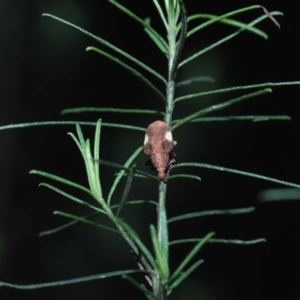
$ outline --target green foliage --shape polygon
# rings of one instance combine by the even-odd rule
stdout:
[[[191,238],[169,241],[169,224],[173,222],[214,215],[225,215],[249,213],[255,211],[253,207],[248,208],[194,212],[167,219],[167,209],[165,204],[167,180],[162,181],[149,173],[136,169],[135,160],[142,151],[143,147],[136,149],[123,165],[102,160],[100,156],[100,135],[102,126],[141,131],[145,132],[145,128],[114,123],[105,123],[98,119],[97,123],[73,121],[25,123],[0,127],[0,130],[49,125],[76,125],[76,133],[69,133],[81,154],[85,166],[87,178],[87,187],[64,178],[43,171],[33,170],[29,173],[35,174],[83,192],[94,201],[94,205],[47,183],[41,183],[40,186],[46,187],[62,196],[90,209],[91,213],[84,216],[78,216],[57,210],[53,213],[72,220],[63,226],[42,232],[40,236],[57,233],[79,223],[85,223],[115,233],[124,238],[137,259],[139,269],[118,271],[51,283],[28,285],[16,285],[0,281],[0,285],[18,289],[35,289],[76,283],[115,276],[121,276],[139,289],[149,299],[166,299],[175,288],[204,262],[202,259],[192,262],[206,243],[220,243],[244,245],[265,242],[263,238],[248,241],[223,239],[213,239],[215,232],[210,232],[202,238]],[[161,35],[150,24],[149,20],[143,20],[132,11],[116,1],[109,0],[114,6],[122,11],[144,28],[145,33],[167,59],[168,74],[164,76],[120,48],[97,36],[61,18],[48,14],[43,15],[65,24],[87,35],[107,48],[110,52],[94,47],[87,47],[86,51],[93,51],[109,59],[140,79],[165,102],[165,111],[104,107],[96,108],[92,107],[70,108],[63,110],[61,114],[70,114],[86,112],[145,114],[164,116],[164,120],[173,130],[189,122],[242,121],[247,120],[256,121],[279,120],[283,121],[290,120],[289,116],[271,116],[267,115],[251,116],[201,117],[212,112],[219,111],[243,101],[272,92],[271,87],[300,84],[300,81],[291,82],[265,83],[227,88],[190,94],[175,98],[175,87],[203,80],[212,82],[213,79],[200,77],[188,79],[181,83],[176,83],[176,72],[181,67],[207,52],[230,40],[240,34],[247,31],[260,37],[267,38],[266,34],[255,26],[265,19],[270,18],[274,21],[273,16],[281,16],[281,12],[267,12],[263,7],[256,5],[243,8],[220,16],[204,14],[197,14],[187,17],[183,1],[179,0],[164,0],[164,8],[159,0],[152,0],[155,6],[166,30],[166,34]],[[157,226],[150,225],[150,234],[153,250],[146,246],[133,228],[119,217],[125,205],[143,205],[154,204],[157,208]],[[237,31],[183,60],[179,61],[185,39],[216,22],[235,27]],[[177,102],[206,96],[250,89],[254,91],[200,110],[186,116],[180,120],[173,120],[172,116]],[[167,179],[191,179],[202,180],[198,176],[190,174],[173,173],[177,168],[184,167],[207,168],[256,178],[298,188],[299,185],[253,173],[196,162],[176,164],[172,169],[172,175],[167,174]],[[129,201],[128,196],[135,177],[157,180],[159,193],[157,202],[146,200]],[[169,246],[181,243],[196,243],[179,265],[172,271],[169,266]],[[107,195],[103,194],[101,182],[101,163],[119,169]],[[232,19],[233,16],[252,10],[262,8],[265,13],[248,24]],[[93,143],[84,137],[80,126],[95,126],[95,132]],[[143,272],[150,287],[146,287],[133,279],[128,274]],[[148,75],[154,76],[166,85],[166,95],[148,79]],[[124,177],[126,177],[125,188],[121,199],[115,199],[114,195],[117,187]],[[90,219],[99,214],[111,221],[111,228],[90,220]],[[187,21],[191,24],[203,19],[208,20],[187,30]],[[272,197],[270,192],[264,195],[264,199]],[[112,206],[113,197],[117,204]],[[116,57],[115,53],[120,55],[121,59]],[[141,72],[134,67],[142,68]]]

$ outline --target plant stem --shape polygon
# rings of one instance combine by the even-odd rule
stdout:
[[[164,237],[162,233],[164,224],[162,220],[163,216],[163,215],[162,211],[165,210],[166,194],[167,186],[166,182],[163,181],[159,183],[158,192],[159,190],[159,200],[157,208],[157,213],[158,217],[157,222],[157,232],[158,242],[161,248],[162,248],[163,243],[163,239]],[[159,295],[161,299],[167,299],[167,288],[165,283],[161,282],[161,280],[160,279],[159,291]]]
[[[174,103],[175,87],[175,81],[173,80],[169,80],[167,86],[167,99],[165,115],[165,123],[167,123],[170,127],[172,120],[172,116],[174,107]]]
[[[172,115],[174,108],[175,83],[176,74],[178,68],[180,55],[182,51],[187,33],[187,14],[186,9],[182,1],[180,6],[181,14],[181,27],[180,36],[178,42],[176,42],[177,30],[177,21],[172,12],[168,12],[168,44],[169,48],[168,59],[168,79],[166,92],[167,94],[167,99],[165,117],[165,122],[169,125],[171,125],[172,119]],[[179,3],[176,4],[179,5]]]
[[[168,12],[168,22],[167,31],[169,51],[168,56],[168,80],[166,90],[167,99],[165,115],[164,121],[171,127],[172,119],[172,115],[174,107],[175,85],[175,77],[176,73],[174,67],[176,57],[176,21],[174,18],[172,13]],[[157,209],[157,227],[158,243],[161,249],[163,244],[162,237],[162,213],[161,213],[165,206],[166,198],[166,182],[162,181],[158,185],[159,197]],[[162,300],[165,300],[167,297],[166,291],[166,287],[162,281],[158,273],[157,275],[157,281],[153,286],[153,290],[154,294]]]
[[[176,52],[176,22],[175,25],[169,17],[168,28],[168,40],[169,44],[168,65],[168,80],[166,89],[167,99],[165,115],[165,121],[170,127],[172,120],[172,115],[174,107],[175,84],[175,78],[174,67]]]
[[[172,122],[172,116],[174,108],[175,84],[176,73],[177,73],[179,57],[183,47],[187,31],[187,15],[183,3],[181,3],[181,30],[179,39],[177,44],[176,38],[177,34],[177,20],[174,13],[175,8],[170,5],[168,13],[167,31],[168,43],[168,80],[166,90],[166,95],[167,101],[164,121],[170,126]],[[164,241],[165,237],[163,234],[164,226],[166,226],[163,221],[163,211],[165,211],[166,195],[167,185],[166,181],[161,181],[158,187],[159,197],[157,209],[157,233],[158,243],[161,249],[163,248],[163,244],[169,241]],[[153,293],[162,300],[167,299],[167,283],[163,281],[157,273],[153,285]],[[178,1],[177,5],[179,5]]]
[[[166,197],[166,193],[167,187],[166,182],[163,182],[163,181],[159,183],[159,189],[158,187],[159,193],[159,202],[157,207],[157,211],[158,215],[162,216],[162,213],[161,213],[165,205]],[[162,221],[159,217],[158,219],[158,224],[157,231],[158,241],[161,245],[162,241]]]

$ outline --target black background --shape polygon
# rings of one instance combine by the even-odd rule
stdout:
[[[160,72],[166,75],[166,60],[145,35],[142,28],[105,0],[20,1],[0,1],[0,92],[0,125],[49,120],[79,120],[94,121],[101,117],[106,122],[115,122],[146,127],[158,117],[138,115],[86,114],[61,116],[59,111],[68,107],[89,106],[154,109],[163,110],[163,105],[156,95],[134,76],[96,53],[84,52],[87,46],[105,47],[72,28],[40,15],[47,12],[68,20],[115,44]],[[0,281],[24,284],[48,282],[137,267],[126,243],[121,238],[86,225],[75,226],[56,235],[39,238],[37,233],[66,223],[64,218],[52,215],[52,211],[59,210],[83,216],[88,210],[46,189],[37,187],[43,178],[27,174],[33,168],[56,174],[82,184],[87,184],[82,161],[78,150],[66,132],[75,131],[74,126],[47,126],[0,131]],[[205,263],[171,295],[170,299],[300,299],[300,242],[300,201],[287,201],[261,204],[258,200],[257,194],[265,189],[282,187],[277,184],[237,175],[196,168],[183,170],[202,177],[201,183],[183,179],[175,179],[168,184],[167,206],[169,217],[195,211],[256,206],[256,211],[249,215],[212,217],[179,222],[170,225],[170,238],[201,237],[213,230],[218,238],[249,239],[264,237],[267,243],[248,246],[208,244],[198,256],[205,259]],[[293,122],[259,122],[191,123],[175,131],[177,162],[203,162],[257,173],[292,182],[299,182],[299,86],[274,87],[272,94],[252,99],[220,112],[216,115],[289,114]],[[280,31],[267,19],[258,26],[269,34],[269,39],[265,40],[250,33],[244,33],[187,65],[178,72],[178,80],[200,75],[215,77],[215,84],[202,83],[178,90],[178,95],[238,85],[299,80],[300,25],[298,8],[294,1],[262,1],[269,11],[280,10],[286,16],[277,18],[281,25]],[[1,299],[107,299],[141,296],[130,284],[119,278],[33,291],[16,291],[4,287],[0,289]],[[101,158],[123,163],[143,141],[143,132],[103,128],[101,135]],[[187,40],[183,53],[185,57],[233,32],[234,28],[217,24],[206,29]],[[127,207],[123,218],[131,224],[150,247],[148,224],[155,223],[155,208],[148,207]],[[249,1],[204,2],[187,0],[186,5],[189,14],[200,13],[220,14],[253,4]],[[230,99],[242,93],[233,93],[181,102],[175,107],[174,118],[181,118],[203,107]],[[150,17],[154,28],[164,31],[151,0],[140,3],[130,0],[123,3],[142,18]],[[136,178],[129,199],[157,199],[157,184]],[[170,264],[173,269],[179,264],[192,245],[172,246]],[[105,196],[108,192],[116,171],[101,166],[101,178]],[[236,17],[242,21],[251,21],[263,12],[256,10]],[[83,127],[85,138],[93,139],[93,128]],[[139,169],[147,170],[144,164],[145,158],[142,154],[137,161]],[[115,203],[122,193],[123,183],[114,197]],[[154,80],[163,91],[162,85]],[[66,189],[76,195],[73,189]]]

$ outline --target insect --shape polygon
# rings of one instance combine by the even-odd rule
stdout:
[[[149,156],[150,156],[151,162],[153,166],[158,172],[158,178],[162,180],[164,179],[166,175],[165,172],[169,165],[176,161],[171,157],[175,156],[171,151],[177,143],[176,141],[173,141],[171,130],[169,126],[165,122],[161,121],[155,121],[149,125],[146,131],[144,143],[144,153]]]

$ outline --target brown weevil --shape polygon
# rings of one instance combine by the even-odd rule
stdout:
[[[153,166],[158,172],[158,178],[162,180],[166,177],[165,171],[175,160],[171,159],[174,155],[172,157],[172,150],[177,143],[176,141],[173,141],[171,130],[169,126],[165,122],[161,121],[155,121],[149,125],[146,131],[144,143],[144,153],[149,156],[150,156],[151,162]]]

